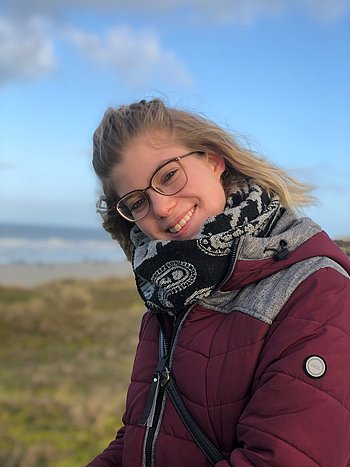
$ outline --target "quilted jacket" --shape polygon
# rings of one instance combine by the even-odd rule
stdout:
[[[169,342],[173,341],[169,362],[170,369],[184,402],[206,435],[225,457],[215,467],[277,466],[286,467],[347,467],[350,463],[350,261],[319,227],[307,218],[297,219],[287,210],[267,239],[247,235],[241,238],[236,262],[226,283],[210,297],[197,303],[175,324],[169,316],[163,316],[161,324]],[[124,424],[106,450],[90,463],[88,467],[209,467],[209,463],[183,424],[172,403],[162,389],[158,393],[152,427],[140,424],[159,357],[159,333],[160,321],[154,313],[148,312],[144,315],[123,420]]]

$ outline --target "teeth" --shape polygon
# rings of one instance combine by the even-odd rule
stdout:
[[[187,223],[192,216],[194,211],[194,208],[192,208],[184,217],[184,218],[180,220],[177,224],[170,228],[169,231],[172,233],[176,233],[180,231]]]
[[[178,224],[177,224],[169,230],[173,233],[175,233],[181,230],[183,228]]]

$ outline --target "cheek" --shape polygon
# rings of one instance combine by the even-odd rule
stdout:
[[[156,239],[156,234],[154,226],[152,226],[152,221],[149,219],[144,219],[141,221],[136,223],[136,224],[139,228],[145,235],[151,239]]]
[[[216,183],[214,183],[211,190],[207,192],[207,199],[208,203],[214,211],[214,215],[220,213],[224,210],[226,203],[226,197],[225,192],[220,180],[216,180]]]
[[[226,203],[226,197],[224,191],[221,186],[221,192],[219,198],[218,196],[217,206],[217,210],[216,214],[218,214],[224,211]]]

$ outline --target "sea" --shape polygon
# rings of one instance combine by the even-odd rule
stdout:
[[[92,263],[119,262],[125,260],[125,255],[117,243],[102,229],[53,226],[25,225],[5,223],[0,223],[0,264],[48,264],[71,263]]]

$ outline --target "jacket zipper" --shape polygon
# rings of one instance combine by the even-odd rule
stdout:
[[[174,344],[178,334],[180,326],[184,318],[192,307],[177,317],[174,323],[170,347],[165,340],[167,350],[165,357],[159,361],[157,368],[153,376],[152,385],[148,397],[144,413],[141,418],[140,423],[147,426],[146,437],[144,445],[144,461],[142,465],[145,467],[153,467],[152,458],[153,445],[158,424],[165,392],[165,385],[167,381],[167,376],[166,372],[170,370],[170,360],[174,350]],[[219,290],[227,281],[231,275],[237,258],[237,253],[240,240],[238,237],[233,244],[228,268],[225,276],[216,289]],[[165,382],[162,381],[165,376]]]
[[[166,348],[166,354],[159,362],[156,370],[154,374],[151,388],[148,397],[144,413],[139,423],[147,425],[146,437],[144,445],[144,461],[142,465],[146,467],[153,467],[152,458],[152,454],[155,436],[161,412],[165,391],[165,385],[167,381],[167,377],[170,367],[170,363],[171,355],[174,350],[174,346],[179,330],[180,326],[190,309],[187,310],[187,311],[179,315],[174,322],[170,347],[165,340]]]
[[[215,290],[220,290],[228,280],[232,274],[232,272],[234,268],[236,263],[237,257],[238,248],[240,243],[240,237],[236,237],[234,241],[231,252],[230,257],[229,263],[225,277],[222,280],[216,288]]]

